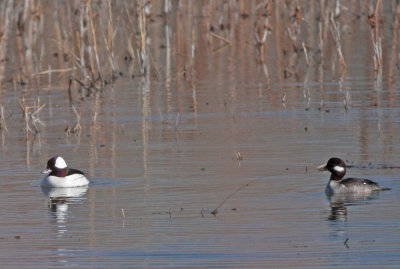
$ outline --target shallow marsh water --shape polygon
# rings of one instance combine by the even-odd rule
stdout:
[[[66,137],[63,111],[67,111],[69,106],[57,96],[63,94],[61,90],[48,91],[40,97],[43,102],[54,103],[53,108],[42,114],[42,120],[49,122],[35,140],[24,149],[23,138],[6,137],[2,155],[1,182],[1,261],[4,266],[24,268],[31,267],[141,267],[299,267],[396,267],[399,263],[400,240],[398,227],[400,223],[399,202],[399,169],[375,169],[385,166],[399,166],[399,108],[353,107],[346,112],[342,104],[326,101],[326,109],[313,108],[306,110],[302,101],[272,107],[265,96],[244,97],[234,104],[215,98],[218,87],[210,83],[202,90],[198,112],[165,113],[155,109],[144,117],[132,102],[143,97],[136,87],[113,89],[115,104],[100,110],[96,124],[105,126],[100,130],[92,127],[97,134]],[[315,167],[332,156],[341,156],[356,166],[347,173],[369,177],[393,189],[366,200],[341,204],[339,208],[331,206],[323,191],[329,175],[318,172]],[[50,202],[39,186],[40,172],[49,157],[55,154],[62,154],[70,166],[85,170],[93,182],[87,189],[73,190],[70,198],[63,198]],[[219,208],[216,216],[210,214],[223,200],[240,189]],[[236,151],[241,153],[243,160],[237,161]],[[340,93],[332,90],[332,95]]]
[[[347,73],[339,76],[326,65],[300,68],[298,77],[282,78],[275,65],[278,60],[272,51],[264,65],[255,60],[257,56],[255,46],[247,44],[244,49],[232,43],[232,47],[226,47],[216,52],[206,46],[199,54],[190,78],[180,75],[160,78],[159,70],[147,71],[154,75],[129,78],[125,74],[103,90],[82,99],[76,90],[72,96],[81,117],[82,133],[66,135],[66,129],[74,125],[76,118],[69,102],[66,84],[42,78],[40,90],[20,88],[5,83],[1,101],[6,110],[6,121],[9,132],[2,131],[0,178],[0,256],[1,268],[134,268],[154,267],[253,268],[397,268],[400,264],[400,188],[400,87],[387,81],[400,79],[397,73],[391,79],[384,76],[382,86],[365,60],[368,50],[364,48],[346,51]],[[340,197],[330,202],[324,192],[329,176],[314,169],[333,156],[342,157],[349,164],[348,175],[369,178],[393,189],[368,197]],[[49,158],[61,154],[70,166],[85,171],[91,181],[90,187],[59,190],[42,190],[39,185],[42,170]],[[18,99],[22,96],[27,103],[39,102],[46,105],[40,113],[39,134],[25,138]],[[179,57],[163,48],[153,55],[162,71],[169,63],[168,56]],[[251,23],[238,24],[239,37],[246,37],[246,29]],[[231,56],[244,51],[251,59]],[[182,69],[177,62],[171,69],[175,74]],[[156,19],[155,26],[162,24]]]

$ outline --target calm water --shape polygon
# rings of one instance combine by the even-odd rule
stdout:
[[[168,112],[155,106],[146,108],[147,97],[140,91],[140,85],[121,85],[94,100],[99,104],[80,103],[80,109],[87,110],[83,123],[85,129],[80,136],[66,136],[63,129],[75,118],[64,100],[62,89],[48,91],[41,95],[41,101],[50,104],[40,117],[47,124],[35,140],[25,143],[23,137],[5,136],[1,158],[1,255],[2,267],[127,267],[284,267],[312,267],[323,268],[340,267],[369,268],[398,267],[400,259],[399,169],[376,169],[399,164],[399,107],[364,106],[361,99],[353,99],[354,105],[346,112],[342,103],[328,100],[343,93],[330,89],[323,109],[318,109],[319,103],[306,110],[302,101],[272,102],[267,93],[259,95],[255,87],[244,85],[239,89],[240,97],[233,102],[234,97],[224,93],[222,86],[207,82],[198,94],[198,111],[190,111],[189,103],[182,103],[182,112]],[[332,156],[341,156],[355,166],[347,172],[352,175],[363,175],[393,189],[373,197],[330,204],[323,191],[329,175],[318,172],[315,167]],[[40,172],[48,158],[61,153],[71,166],[86,171],[93,182],[89,187],[46,193],[39,188]],[[216,216],[210,214],[223,200],[240,189],[219,208]],[[91,121],[92,109],[98,109],[97,122]],[[237,162],[236,151],[241,153],[243,160]],[[9,96],[10,107],[17,102]],[[49,200],[48,195],[62,198]]]
[[[256,59],[256,47],[251,43],[235,43],[216,52],[209,47],[197,49],[192,74],[177,75],[184,67],[178,63],[182,54],[167,50],[178,46],[172,37],[170,43],[153,51],[151,75],[128,78],[127,71],[113,85],[82,100],[77,90],[73,92],[74,103],[81,116],[82,132],[67,135],[65,131],[76,123],[76,117],[69,103],[65,77],[42,78],[40,87],[16,86],[5,82],[1,93],[8,133],[2,130],[0,157],[0,258],[1,268],[134,268],[156,267],[187,268],[398,268],[400,263],[400,88],[392,81],[400,78],[396,73],[389,79],[385,74],[381,85],[377,82],[371,61],[366,64],[367,49],[348,46],[345,55],[347,62],[346,72],[340,76],[327,64],[308,68],[299,63],[298,76],[283,79],[279,59],[270,51],[263,66]],[[331,202],[323,192],[330,176],[314,169],[334,155],[354,166],[348,169],[348,175],[369,178],[393,189],[370,197],[335,197]],[[92,182],[88,188],[42,190],[39,185],[41,172],[49,158],[61,154],[70,166],[85,171]],[[26,139],[19,97],[28,106],[46,104],[37,116],[39,133]],[[245,39],[250,22],[241,21],[237,36]],[[217,215],[210,214],[218,207]]]

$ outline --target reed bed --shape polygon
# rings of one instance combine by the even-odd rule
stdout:
[[[82,129],[79,110],[73,99],[89,99],[110,88],[119,79],[165,80],[184,79],[190,86],[196,103],[196,87],[193,83],[194,70],[200,70],[204,64],[202,57],[204,51],[216,57],[222,52],[229,50],[238,63],[245,63],[251,55],[258,55],[251,60],[259,64],[269,90],[272,83],[271,77],[275,77],[279,84],[286,80],[303,81],[306,85],[310,80],[322,81],[327,71],[338,80],[343,79],[348,69],[356,37],[370,35],[370,43],[357,45],[369,51],[371,68],[375,73],[378,90],[382,87],[385,70],[389,71],[392,86],[399,60],[398,33],[387,29],[398,29],[400,4],[394,1],[369,0],[341,1],[318,0],[314,1],[296,0],[280,1],[266,0],[244,1],[157,1],[147,0],[125,1],[97,1],[83,0],[59,1],[23,1],[5,0],[0,2],[0,82],[3,88],[10,88],[8,84],[18,85],[17,89],[33,89],[21,91],[20,98],[25,132],[30,134],[40,131],[41,122],[37,115],[46,105],[28,105],[23,102],[25,96],[36,98],[40,95],[40,89],[53,87],[54,83],[65,86],[72,112],[76,117],[76,123],[67,128],[66,133],[80,133]],[[322,106],[324,96],[312,97],[305,85],[304,90],[305,103],[309,103],[311,98],[319,98]],[[1,130],[7,130],[3,110],[5,103],[1,103]],[[279,95],[285,105],[290,98],[290,93],[284,90]],[[164,65],[159,62],[161,53],[169,54]],[[344,99],[346,111],[349,107],[350,95],[346,94]]]

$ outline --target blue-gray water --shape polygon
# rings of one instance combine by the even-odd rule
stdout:
[[[138,85],[122,85],[92,101],[101,104],[96,121],[92,121],[92,104],[79,108],[87,111],[82,123],[86,129],[79,135],[66,136],[64,130],[69,120],[73,123],[74,115],[69,109],[67,101],[54,101],[63,94],[61,90],[51,90],[41,96],[42,102],[52,104],[40,116],[47,124],[34,140],[25,143],[24,138],[5,135],[1,158],[1,250],[0,258],[3,268],[102,267],[204,267],[246,268],[253,267],[380,268],[397,267],[400,261],[399,212],[399,111],[398,107],[383,107],[384,99],[379,107],[364,105],[357,99],[353,99],[353,105],[346,111],[342,103],[329,99],[342,93],[332,88],[322,108],[316,103],[305,109],[303,102],[271,103],[266,92],[259,95],[257,89],[238,89],[242,97],[234,102],[231,96],[218,98],[215,94],[220,86],[209,83],[200,91],[197,112],[167,112],[155,105],[147,108],[139,100],[146,100]],[[371,178],[393,189],[365,200],[345,202],[331,206],[323,191],[330,175],[316,171],[315,167],[332,156],[340,156],[355,167],[347,170],[349,175]],[[72,196],[50,202],[39,186],[40,172],[49,157],[58,154],[64,156],[70,166],[86,171],[92,182],[89,187],[54,196]],[[210,214],[222,201],[237,190],[220,208],[216,216]],[[17,118],[15,123],[9,120],[9,129],[19,130],[11,126],[19,124]],[[237,151],[244,159],[238,161]],[[9,97],[10,106],[16,102]]]

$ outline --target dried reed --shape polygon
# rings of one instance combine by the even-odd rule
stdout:
[[[342,52],[341,38],[341,34],[340,27],[339,23],[336,21],[333,13],[330,14],[331,27],[332,35],[335,41],[337,51],[339,58],[339,63],[341,68],[341,72],[343,73],[347,66]]]
[[[26,105],[24,99],[18,98],[19,103],[21,108],[23,112],[24,125],[25,127],[24,129],[26,137],[28,140],[30,134],[36,135],[39,131],[39,129],[38,125],[44,125],[44,123],[40,120],[38,115],[41,110],[47,105],[45,104],[44,104],[40,106],[39,103],[39,98],[37,103],[32,106],[30,106]],[[31,126],[33,126],[34,130],[31,129]],[[33,110],[33,112],[30,111]]]
[[[142,74],[146,75],[147,71],[147,62],[146,41],[146,19],[144,9],[143,0],[138,0],[138,12],[139,20],[138,18],[139,23],[140,39],[140,52],[138,52],[139,59],[140,59],[139,63],[142,73]]]
[[[0,106],[0,112],[1,110],[0,116],[1,120],[0,121],[0,128],[2,132],[3,135],[4,130],[8,135],[9,133],[9,132],[6,124],[4,112],[4,107],[2,106]]]

